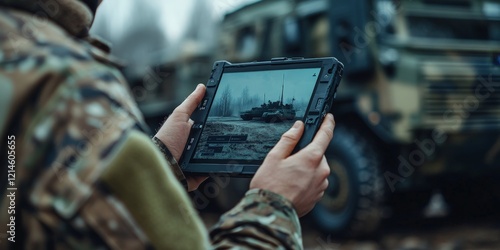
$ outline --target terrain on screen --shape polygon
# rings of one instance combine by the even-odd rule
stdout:
[[[292,126],[295,120],[302,119],[308,106],[313,91],[319,74],[320,68],[307,68],[303,69],[295,69],[226,73],[222,76],[194,155],[193,159],[226,160],[241,160],[258,161],[263,160],[268,152],[277,142],[282,134]]]

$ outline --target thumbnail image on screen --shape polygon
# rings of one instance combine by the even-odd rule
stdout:
[[[302,119],[308,106],[313,91],[321,68],[303,68],[301,69],[271,70],[261,71],[224,73],[222,77],[193,157],[191,161],[206,160],[221,160],[225,161],[232,160],[258,161],[264,159],[268,152],[277,142],[283,133],[293,125],[294,121]]]

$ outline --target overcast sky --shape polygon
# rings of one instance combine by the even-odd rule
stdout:
[[[176,39],[180,37],[185,30],[191,18],[195,3],[199,1],[204,2],[209,6],[211,6],[211,11],[216,19],[220,19],[227,13],[235,10],[247,4],[258,1],[259,0],[170,0],[166,1],[162,0],[143,0],[139,1],[135,0],[104,0],[98,11],[98,15],[112,15],[114,19],[118,19],[125,25],[135,22],[140,21],[141,17],[131,15],[138,5],[148,6],[153,11],[152,15],[157,15],[157,19],[164,25],[168,31],[169,35],[172,39]]]
[[[288,100],[294,97],[297,102],[303,102],[308,103],[317,80],[320,68],[309,68],[305,69],[281,70],[262,71],[258,73],[254,72],[225,73],[222,78],[216,95],[213,103],[217,103],[226,87],[229,87],[233,100],[242,100],[241,95],[246,86],[248,89],[250,97],[258,96],[261,103],[263,102],[264,94],[266,95],[266,101],[278,101],[280,97],[282,83],[284,78],[284,101],[286,105]]]
[[[198,39],[198,47],[205,46],[205,50],[211,50],[216,41],[215,28],[224,15],[256,0],[165,0],[104,0],[98,10],[90,33],[105,39],[113,45],[113,54],[129,63],[143,64],[152,58],[159,55],[167,55],[174,58],[183,50],[182,46],[189,44],[185,37],[188,30],[192,36]],[[169,61],[164,58],[159,60]]]
[[[168,29],[171,34],[173,39],[179,38],[182,34],[190,17],[189,13],[193,8],[196,0],[183,0],[165,1],[157,0],[163,5],[162,8],[165,12],[164,21]],[[247,4],[258,1],[256,0],[198,0],[201,1],[207,1],[212,7],[212,11],[215,18],[219,20],[223,18],[224,14],[235,10]]]

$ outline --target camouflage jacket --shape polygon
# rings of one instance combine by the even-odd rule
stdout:
[[[264,190],[251,190],[235,208],[225,214],[208,234],[191,203],[186,192],[169,167],[162,154],[146,136],[147,129],[122,77],[106,53],[87,42],[88,27],[93,17],[78,0],[52,0],[46,1],[24,0],[0,0],[0,133],[4,140],[0,146],[1,172],[0,224],[4,226],[0,232],[0,248],[51,249],[142,249],[147,248],[178,249],[237,248],[297,249],[302,248],[300,229],[297,216],[290,203],[281,196]],[[142,185],[109,185],[102,178],[110,175],[124,179],[131,178],[128,171],[115,171],[133,169],[142,168],[138,175]],[[7,141],[15,143],[15,149],[8,147]],[[159,175],[149,174],[150,170],[161,171]],[[14,162],[5,163],[14,154]],[[125,195],[115,195],[125,189]],[[136,200],[129,197],[142,197]]]

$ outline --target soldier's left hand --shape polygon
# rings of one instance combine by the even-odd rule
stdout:
[[[173,112],[158,131],[156,135],[167,147],[177,161],[179,161],[185,147],[193,122],[190,117],[193,112],[202,100],[205,94],[206,89],[203,84],[199,84],[196,88]],[[187,176],[188,187],[188,191],[196,190],[201,183],[209,177],[193,177]]]

